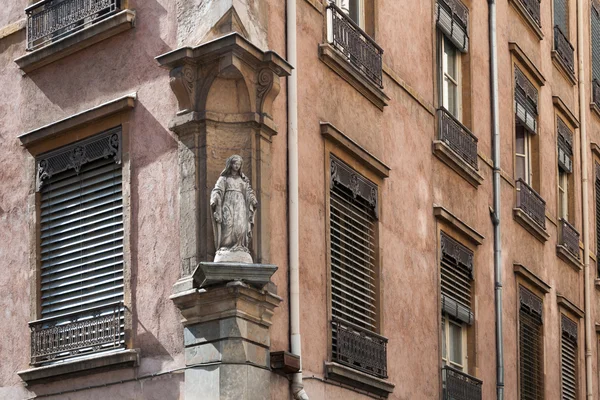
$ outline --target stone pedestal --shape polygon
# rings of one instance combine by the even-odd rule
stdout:
[[[184,287],[175,285],[175,293],[170,297],[180,310],[183,318],[185,355],[186,366],[193,367],[185,370],[185,400],[222,400],[229,399],[266,400],[270,399],[270,329],[272,315],[282,299],[270,291],[263,289],[277,267],[271,265],[263,266],[256,264],[249,264],[246,271],[242,271],[241,275],[254,276],[248,284],[238,280],[231,280],[230,276],[236,272],[240,273],[240,265],[224,265],[212,263],[202,263],[191,276],[193,284],[191,289],[177,292]],[[199,283],[209,282],[212,286],[200,287]]]

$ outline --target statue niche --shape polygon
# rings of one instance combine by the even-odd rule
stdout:
[[[238,155],[232,155],[227,159],[225,168],[221,173],[210,196],[211,216],[216,250],[214,262],[253,263],[249,248],[254,224],[254,218],[258,202],[249,180],[242,171],[243,163],[242,157]]]

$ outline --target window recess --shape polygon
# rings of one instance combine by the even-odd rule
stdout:
[[[543,341],[543,305],[542,300],[527,289],[519,285],[520,306],[519,313],[519,353],[520,395],[522,399],[540,400],[544,400]]]
[[[577,350],[578,342],[577,324],[565,315],[561,315],[561,372],[562,400],[576,400],[578,397],[578,348]]]
[[[31,363],[36,366],[62,359],[124,347],[123,216],[121,152],[121,129],[117,128],[39,156],[36,161],[37,169],[37,187],[39,192],[40,282],[40,301],[41,319],[30,323],[31,333]]]

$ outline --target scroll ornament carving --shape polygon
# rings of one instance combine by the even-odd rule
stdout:
[[[211,194],[210,201],[211,213],[216,252],[214,262],[226,262],[249,263],[253,262],[249,249],[254,223],[254,217],[258,206],[258,202],[249,180],[242,171],[243,161],[242,157],[238,155],[233,155],[227,159],[225,168],[220,175]]]
[[[257,105],[259,112],[262,112],[263,104],[267,93],[273,88],[274,80],[274,76],[272,71],[267,68],[263,68],[258,75],[257,100]]]
[[[193,102],[192,100],[195,77],[195,72],[191,65],[186,65],[172,69],[170,73],[170,85],[179,103],[179,110],[180,112],[192,110],[193,106]]]

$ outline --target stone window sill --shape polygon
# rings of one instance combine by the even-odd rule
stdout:
[[[582,271],[583,267],[579,259],[574,255],[563,245],[557,245],[557,254],[559,258],[560,258],[572,267],[577,271]]]
[[[352,66],[344,56],[330,45],[326,43],[319,45],[319,58],[335,72],[345,80],[382,111],[390,99],[383,90],[361,74],[356,68]]]
[[[64,362],[29,369],[17,372],[21,379],[29,385],[44,382],[55,378],[59,376],[88,374],[98,372],[102,370],[135,367],[139,365],[139,349],[131,350],[119,350],[98,354],[83,358],[74,360],[68,360]]]
[[[573,72],[572,73],[562,60],[558,54],[557,50],[552,50],[552,60],[554,65],[569,82],[573,85],[577,85],[577,80]]]
[[[379,396],[387,398],[393,391],[395,386],[389,382],[361,372],[334,362],[326,362],[325,365],[326,379],[347,385],[373,394]]]
[[[599,105],[592,101],[590,104],[590,108],[595,114],[599,119],[600,117],[600,105]]]
[[[134,27],[135,19],[135,11],[126,9],[106,19],[74,33],[64,38],[16,59],[15,62],[25,73],[29,73],[49,64],[95,44],[110,37]]]
[[[476,169],[475,169],[466,162],[444,142],[439,140],[433,140],[433,152],[437,157],[451,168],[473,186],[476,188],[481,185],[484,179]]]
[[[549,237],[549,235],[546,230],[540,226],[520,208],[513,208],[513,216],[516,221],[534,236],[538,240],[543,243],[547,241]]]
[[[508,0],[518,12],[532,30],[535,33],[539,40],[543,40],[544,36],[540,26],[537,23],[529,13],[524,7],[519,0]]]

